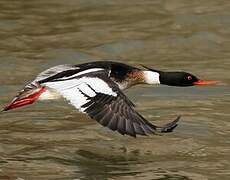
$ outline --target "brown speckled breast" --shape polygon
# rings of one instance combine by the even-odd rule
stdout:
[[[145,82],[144,78],[144,74],[143,71],[135,69],[136,70],[134,70],[126,75],[126,76],[123,80],[118,82],[118,81],[115,80],[117,79],[113,79],[113,81],[115,81],[118,85],[121,90],[126,89],[137,84],[141,84]]]

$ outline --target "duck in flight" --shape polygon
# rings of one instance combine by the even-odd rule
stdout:
[[[164,133],[171,132],[177,125],[180,118],[179,116],[173,121],[161,126],[154,125],[148,121],[137,112],[135,110],[135,105],[121,91],[137,84],[162,84],[170,86],[181,86],[208,85],[215,84],[217,81],[204,81],[189,73],[185,72],[166,72],[153,69],[143,66],[146,69],[142,69],[118,62],[106,61],[97,61],[76,65],[70,65],[68,64],[55,66],[42,72],[31,82],[24,87],[2,111],[6,111],[33,103],[38,99],[49,99],[51,96],[58,97],[53,95],[58,93],[68,100],[71,105],[72,105],[81,112],[86,114],[96,121],[114,131],[118,131],[122,135],[126,134],[132,136],[153,134],[157,132]]]

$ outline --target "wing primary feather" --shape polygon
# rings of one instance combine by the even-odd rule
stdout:
[[[145,124],[141,124],[142,129],[146,132],[144,133],[150,134],[154,134],[154,130],[149,127],[149,126]]]
[[[147,135],[140,125],[136,123],[133,123],[133,124],[136,134],[145,135]]]
[[[126,133],[131,136],[136,137],[136,133],[134,127],[133,128],[133,123],[126,119],[125,118],[126,128]]]
[[[118,120],[118,124],[117,129],[118,132],[123,135],[126,134],[125,128],[126,130],[126,125],[125,121],[121,116]]]
[[[92,117],[94,119],[100,123],[102,118],[104,117],[107,112],[107,110],[108,109],[104,108],[102,110]]]
[[[113,97],[109,95],[103,95],[99,93],[98,94],[97,98],[96,96],[94,100],[93,98],[93,101],[97,101],[99,103],[103,104],[107,104],[107,103],[112,101],[113,99]]]
[[[166,124],[161,127],[160,128],[160,132],[162,133],[166,133],[171,132],[176,128],[178,124],[177,124],[181,117],[182,116],[178,116],[176,119],[171,122]]]
[[[107,126],[109,123],[111,118],[111,114],[108,112],[100,119],[99,123],[103,125],[103,126]]]
[[[118,121],[116,113],[114,114],[113,115],[108,125],[109,128],[114,131],[118,129],[117,128]]]

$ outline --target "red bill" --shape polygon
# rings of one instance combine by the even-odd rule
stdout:
[[[218,83],[218,81],[210,80],[199,80],[193,83],[195,85],[201,85],[199,86],[206,85],[213,85]]]

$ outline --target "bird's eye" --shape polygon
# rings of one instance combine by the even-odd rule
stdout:
[[[189,80],[192,80],[192,76],[187,76],[188,81]]]

